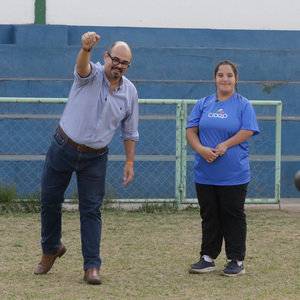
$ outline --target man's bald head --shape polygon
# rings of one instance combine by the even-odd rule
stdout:
[[[132,57],[132,53],[131,48],[126,42],[121,41],[117,41],[113,43],[112,43],[108,49],[107,52],[111,54],[114,48],[119,48],[117,49],[125,52],[125,53],[129,51],[131,57]]]

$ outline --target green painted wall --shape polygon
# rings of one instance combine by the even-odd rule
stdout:
[[[36,0],[35,3],[35,24],[46,24],[46,0]]]

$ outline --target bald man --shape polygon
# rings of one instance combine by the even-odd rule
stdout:
[[[139,137],[138,128],[138,95],[135,87],[124,75],[131,64],[132,54],[130,46],[126,43],[119,41],[112,44],[104,55],[104,64],[90,62],[93,47],[99,42],[100,36],[94,32],[87,32],[81,37],[82,47],[78,55],[74,72],[74,80],[67,103],[47,153],[41,183],[41,233],[42,259],[34,271],[36,275],[46,274],[52,267],[57,257],[61,257],[66,251],[66,247],[61,241],[61,226],[62,204],[64,200],[64,194],[69,184],[72,174],[76,172],[78,191],[80,218],[81,238],[83,260],[84,280],[90,284],[101,284],[99,272],[101,264],[100,251],[100,246],[102,223],[100,210],[105,192],[105,181],[108,152],[108,145],[112,139],[117,129],[121,124],[121,137],[124,142],[126,160],[122,177],[124,186],[132,182],[134,175],[134,160],[135,144]]]

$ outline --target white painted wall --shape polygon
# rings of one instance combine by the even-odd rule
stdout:
[[[0,24],[34,24],[35,12],[34,10],[35,0],[0,0]]]
[[[46,19],[47,24],[78,25],[105,26],[146,27],[181,28],[237,29],[280,30],[300,30],[300,0],[189,0],[116,0],[112,1],[104,0],[47,0]],[[35,0],[0,0],[0,24],[25,24],[34,22],[34,4]]]

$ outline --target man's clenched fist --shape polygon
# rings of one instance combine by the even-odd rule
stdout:
[[[99,42],[100,38],[100,37],[97,33],[93,32],[88,32],[82,35],[82,48],[85,50],[90,50]]]

